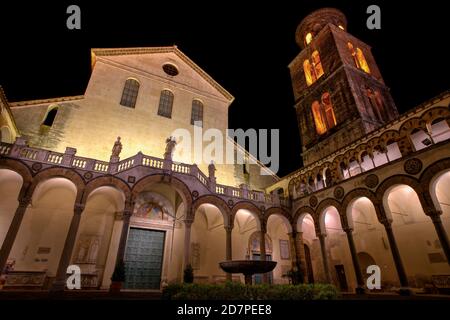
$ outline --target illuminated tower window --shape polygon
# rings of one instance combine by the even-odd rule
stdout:
[[[338,27],[343,30],[345,30],[343,26],[341,25],[338,26]]]
[[[311,42],[313,37],[311,33],[307,33],[305,37],[305,41],[307,45]]]
[[[312,84],[324,74],[323,68],[322,65],[318,51],[317,50],[312,53],[311,60],[311,62],[307,59],[304,61],[303,66],[306,82],[309,87]]]
[[[333,107],[331,101],[330,94],[327,92],[321,96],[321,102],[317,101],[313,102],[311,107],[317,134],[321,135],[325,133],[329,130],[337,125],[337,123]]]
[[[348,42],[347,44],[350,52],[353,58],[356,67],[366,72],[366,73],[370,73],[370,70],[368,64],[362,51],[360,48],[356,48],[356,51],[353,46],[352,43]]]

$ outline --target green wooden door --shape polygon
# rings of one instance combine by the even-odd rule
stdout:
[[[165,232],[145,229],[131,228],[128,235],[127,244],[125,255],[125,269],[126,275],[125,288],[130,289],[160,289],[160,285],[164,246]]]

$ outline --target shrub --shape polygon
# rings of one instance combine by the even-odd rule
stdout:
[[[232,282],[228,282],[224,284],[171,284],[163,290],[163,298],[171,300],[325,300],[336,299],[339,297],[338,292],[334,286],[326,284],[310,284],[288,285],[273,285],[263,284],[250,286],[239,283]]]
[[[193,283],[194,278],[193,269],[191,265],[189,264],[185,267],[184,274],[184,283]]]

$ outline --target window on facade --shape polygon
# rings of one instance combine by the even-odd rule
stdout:
[[[134,79],[127,79],[125,83],[120,104],[123,106],[127,107],[134,108],[136,103],[137,98],[140,85],[138,81]]]
[[[201,101],[197,100],[193,100],[192,103],[191,120],[191,124],[195,126],[196,122],[200,122],[200,126],[202,126],[203,118],[203,105]]]
[[[330,94],[327,92],[322,95],[321,101],[314,101],[311,107],[315,125],[316,131],[320,136],[326,132],[330,129],[334,127],[337,123],[333,107],[331,101]]]
[[[173,104],[174,96],[172,92],[168,90],[163,90],[161,93],[160,98],[158,111],[158,115],[163,116],[169,118],[171,118]]]
[[[53,125],[58,109],[59,108],[55,107],[48,111],[48,112],[42,124],[42,125],[50,127]]]
[[[366,94],[368,98],[372,110],[378,121],[385,122],[389,120],[389,118],[382,98],[381,94],[377,91],[372,90],[371,88],[367,88],[366,90]]]
[[[309,86],[322,76],[324,73],[322,65],[318,51],[317,50],[313,52],[311,56],[311,60],[307,59],[305,60],[303,64],[304,72],[307,84]]]
[[[352,56],[356,67],[366,72],[366,73],[370,73],[370,69],[364,55],[363,51],[359,48],[357,46],[356,50],[352,44],[353,43],[348,42],[347,44],[350,52]]]
[[[305,41],[307,45],[311,42],[313,37],[311,33],[307,33],[305,37]]]

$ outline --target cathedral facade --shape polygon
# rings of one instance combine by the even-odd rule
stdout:
[[[85,93],[80,96],[9,103],[4,93],[0,91],[0,245],[0,266],[3,290],[24,289],[65,290],[68,266],[75,265],[81,268],[82,289],[102,290],[110,288],[113,271],[121,260],[125,263],[125,290],[159,290],[168,283],[183,281],[184,270],[189,264],[194,269],[194,282],[219,283],[227,280],[243,281],[243,275],[223,273],[218,263],[228,260],[275,260],[278,265],[269,275],[254,275],[254,282],[288,283],[290,270],[300,270],[304,283],[334,283],[343,293],[366,290],[367,266],[377,265],[381,272],[381,290],[441,292],[450,288],[450,249],[448,237],[450,230],[450,92],[445,92],[400,115],[367,44],[348,33],[346,17],[336,9],[325,8],[315,11],[302,20],[295,34],[300,52],[289,65],[302,144],[303,167],[280,179],[244,149],[228,139],[221,143],[234,145],[234,154],[247,160],[242,164],[196,163],[192,152],[179,153],[171,133],[181,128],[193,133],[198,129],[216,129],[226,137],[229,105],[233,102],[233,96],[176,47],[92,49],[92,73]]]

